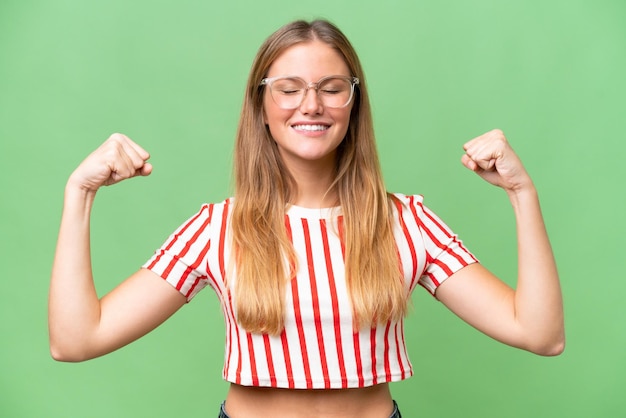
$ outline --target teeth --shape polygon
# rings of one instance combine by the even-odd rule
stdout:
[[[320,131],[328,129],[328,126],[324,125],[294,125],[293,128],[297,130],[314,131]]]

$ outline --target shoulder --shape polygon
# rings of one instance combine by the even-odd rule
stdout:
[[[418,229],[431,231],[436,230],[440,231],[452,237],[453,233],[443,220],[431,209],[424,202],[424,196],[420,194],[409,195],[398,193],[390,193],[389,195],[394,207],[393,216],[403,224],[415,223]]]
[[[424,196],[420,194],[416,194],[410,195],[399,193],[388,193],[390,200],[393,204],[396,214],[400,214],[404,212],[416,212],[421,214],[424,210]]]
[[[234,202],[234,198],[230,197],[218,202],[210,202],[202,203],[197,213],[203,213],[210,214],[215,212],[220,213],[228,214],[232,210],[232,206]]]
[[[233,202],[231,197],[220,202],[214,203],[205,203],[201,204],[199,209],[185,220],[177,229],[173,234],[179,234],[190,231],[205,230],[206,227],[211,224],[221,223],[218,219],[227,219],[232,211],[231,207]]]
[[[387,194],[391,197],[392,201],[393,200],[403,204],[408,205],[423,204],[424,196],[420,194],[414,194],[410,195],[399,193],[391,193],[391,192]]]

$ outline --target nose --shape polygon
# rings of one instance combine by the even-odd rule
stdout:
[[[317,91],[314,87],[310,86],[306,91],[301,104],[300,105],[300,109],[301,113],[306,114],[319,114],[323,113],[323,105]]]

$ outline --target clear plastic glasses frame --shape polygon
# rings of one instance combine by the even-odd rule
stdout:
[[[261,86],[268,86],[273,100],[280,108],[288,110],[295,109],[300,107],[310,89],[314,89],[318,97],[324,106],[332,108],[342,108],[347,106],[351,102],[354,95],[355,85],[359,85],[359,79],[356,77],[336,75],[330,75],[322,78],[316,82],[312,82],[308,83],[300,77],[290,76],[280,76],[267,78],[263,78],[260,83]],[[348,95],[348,89],[341,90],[337,87],[347,87],[349,83],[349,93]],[[348,83],[347,85],[341,86],[341,83]],[[333,85],[333,81],[340,83]]]

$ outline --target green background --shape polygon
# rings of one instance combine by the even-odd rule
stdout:
[[[155,1],[1,0],[0,5],[0,293],[0,417],[214,417],[228,387],[221,379],[224,337],[222,314],[211,290],[205,291],[158,330],[113,354],[77,365],[53,362],[47,347],[47,291],[65,181],[75,166],[113,132],[124,132],[152,153],[153,175],[100,191],[92,218],[94,267],[98,290],[103,294],[137,269],[172,230],[207,201],[216,201],[230,195],[232,145],[247,73],[258,45],[277,27],[296,18],[326,17],[338,24],[352,41],[365,66],[386,182],[391,191],[425,194],[426,200],[491,270],[514,285],[516,271],[514,220],[505,194],[482,181],[459,164],[462,143],[494,127],[503,129],[536,181],[560,271],[566,307],[567,349],[559,358],[543,358],[498,344],[461,322],[421,289],[414,296],[415,307],[405,329],[416,376],[391,387],[406,417],[619,417],[626,409],[624,236],[626,4],[623,0],[567,1],[363,1]]]

